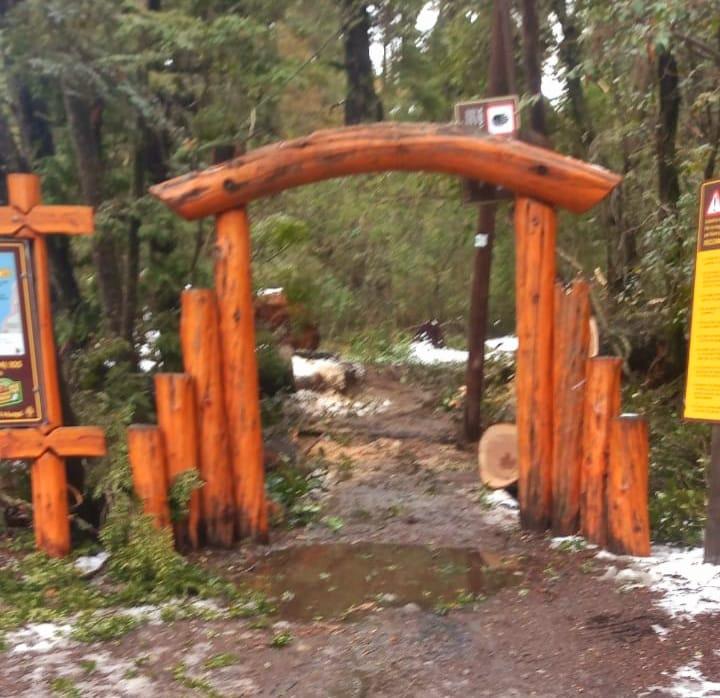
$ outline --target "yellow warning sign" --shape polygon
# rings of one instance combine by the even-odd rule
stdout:
[[[720,423],[720,180],[703,183],[701,188],[700,209],[693,290],[688,369],[687,373],[684,415],[686,419]]]

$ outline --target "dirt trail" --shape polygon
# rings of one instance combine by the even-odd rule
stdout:
[[[432,393],[397,381],[394,376],[369,376],[362,400],[391,401],[380,414],[305,421],[305,429],[327,435],[306,437],[305,447],[324,462],[321,520],[305,528],[275,532],[271,550],[311,544],[373,542],[471,548],[507,563],[514,580],[480,601],[453,609],[421,610],[418,604],[369,603],[357,617],[302,621],[271,619],[269,627],[254,627],[252,620],[193,620],[148,624],[116,641],[89,645],[69,644],[52,652],[5,654],[0,671],[1,696],[52,696],[51,680],[68,676],[80,695],[357,696],[595,696],[599,698],[652,695],[670,697],[671,678],[678,668],[697,661],[707,679],[720,681],[718,618],[706,617],[688,621],[673,620],[655,606],[653,593],[641,587],[624,592],[615,580],[601,579],[605,568],[592,551],[553,549],[548,539],[519,531],[513,510],[488,503],[477,482],[474,454],[449,443],[456,427],[449,414],[436,410],[437,399]],[[232,576],[262,560],[268,550],[247,545],[229,553],[208,552],[203,562]],[[376,437],[380,433],[398,433],[404,430],[411,438]],[[284,647],[271,646],[278,635],[289,641]],[[225,655],[225,662],[207,661]]]

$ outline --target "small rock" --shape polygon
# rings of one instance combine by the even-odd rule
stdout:
[[[289,622],[284,620],[274,622],[273,626],[273,630],[278,631],[286,630],[290,628],[291,626]]]
[[[395,603],[398,598],[396,594],[388,593],[383,593],[378,596],[378,602],[385,605],[389,605]]]
[[[408,603],[401,608],[401,613],[408,615],[417,613],[421,611],[421,609],[419,605],[415,603],[411,602],[412,603]]]

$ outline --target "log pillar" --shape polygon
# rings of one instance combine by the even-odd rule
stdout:
[[[160,373],[155,376],[155,386],[158,423],[164,438],[166,454],[168,484],[171,489],[177,477],[188,471],[198,471],[197,413],[193,380],[189,374],[179,373]],[[198,528],[200,516],[200,493],[195,491],[190,494],[187,517],[173,523],[176,544],[179,550],[197,549],[199,544],[198,535]]]
[[[127,432],[128,444],[128,456],[131,466],[134,489],[142,503],[144,513],[151,517],[158,528],[170,527],[170,515],[167,495],[168,491],[164,442],[161,431],[157,426],[136,424],[129,427]]]
[[[260,395],[257,360],[255,350],[255,333],[252,288],[250,231],[246,208],[240,207],[218,215],[216,222],[217,231],[215,277],[220,320],[226,412],[230,431],[230,446],[237,513],[237,530],[240,535],[253,537],[259,540],[267,540],[268,530],[264,477],[263,446],[260,412]]]
[[[581,531],[588,541],[604,548],[607,543],[607,478],[609,463],[611,428],[612,422],[619,414],[621,398],[620,391],[622,360],[614,357],[596,357],[588,361],[586,393],[583,421],[583,458],[581,474]]]
[[[517,197],[515,212],[516,248],[516,319],[519,344],[516,372],[520,517],[523,528],[545,530],[551,519],[553,416],[553,317],[555,274],[556,211],[550,206],[529,198]]]
[[[564,536],[573,535],[578,531],[580,506],[580,476],[582,457],[582,423],[584,404],[587,363],[590,339],[590,303],[588,282],[577,279],[567,289],[561,284],[556,284],[553,384],[554,382],[553,403],[552,529],[556,535]]]
[[[608,484],[608,549],[614,553],[648,557],[650,553],[650,537],[648,503],[649,457],[649,442],[647,421],[637,415],[624,415],[613,420],[611,430],[610,453]]]
[[[228,427],[225,410],[218,311],[214,291],[205,289],[191,289],[183,292],[181,298],[181,321],[180,326],[181,344],[185,371],[192,376],[195,384],[197,408],[200,474],[204,484],[200,492],[201,504],[201,524],[207,543],[214,546],[231,547],[234,539],[235,510],[230,462]]]

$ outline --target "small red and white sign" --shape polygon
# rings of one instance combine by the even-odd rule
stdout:
[[[720,216],[720,188],[715,188],[712,192],[710,196],[708,206],[706,210],[706,216],[710,217],[715,216]]]

